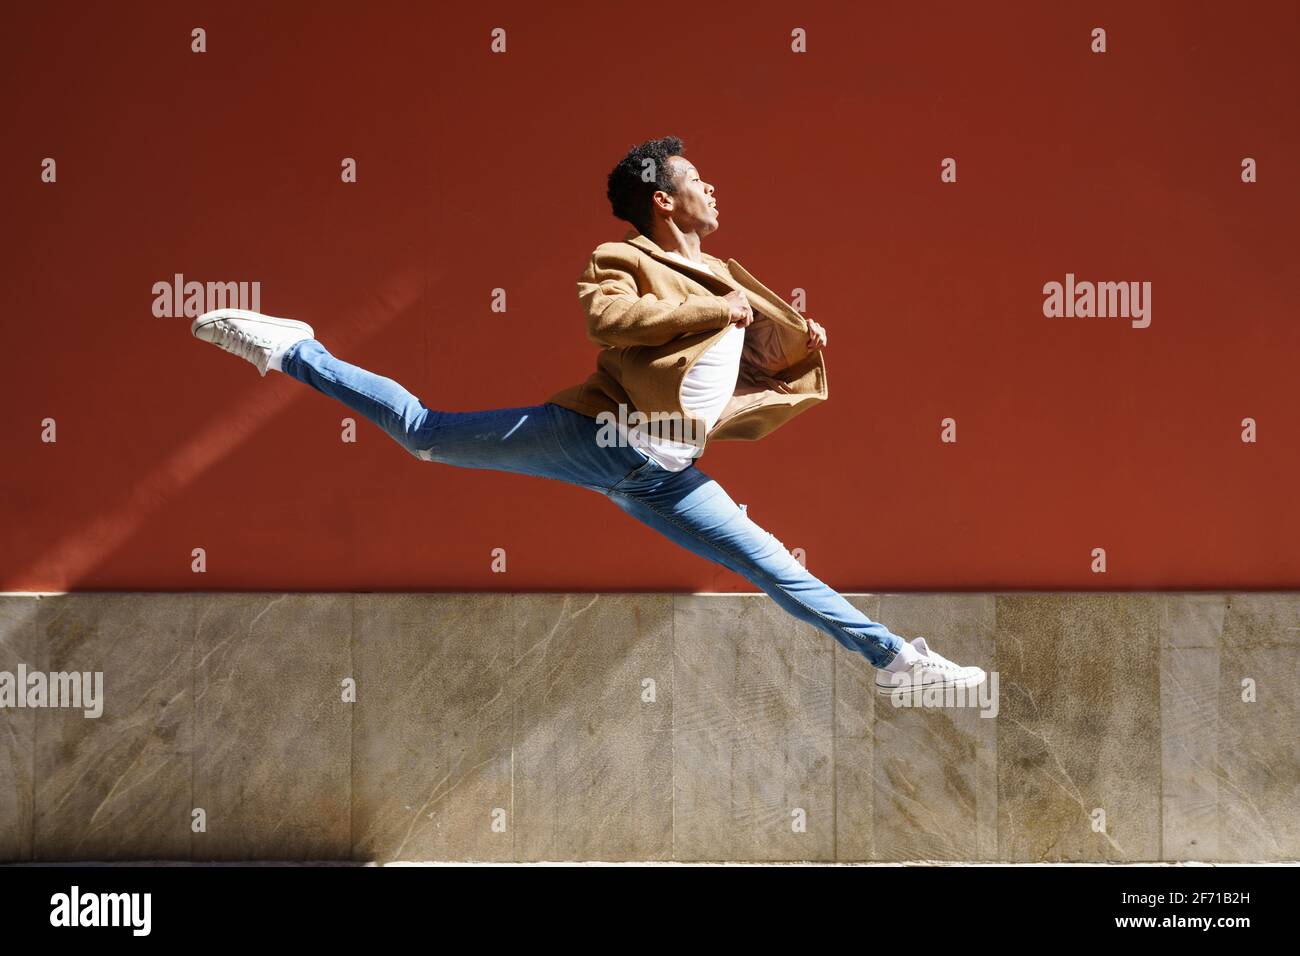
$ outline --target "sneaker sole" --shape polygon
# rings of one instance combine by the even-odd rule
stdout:
[[[191,326],[191,334],[197,338],[200,329],[225,319],[242,319],[302,332],[307,337],[315,338],[314,329],[306,323],[296,320],[274,317],[248,310],[230,308],[216,310],[202,314],[194,320]]]

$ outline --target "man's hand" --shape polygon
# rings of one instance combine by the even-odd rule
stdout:
[[[746,296],[741,291],[733,290],[723,297],[731,306],[731,322],[741,328],[747,327],[753,320],[753,312]]]
[[[805,317],[805,320],[809,328],[809,338],[807,344],[808,350],[817,350],[826,347],[827,343],[827,334],[825,329],[819,324],[812,320]]]

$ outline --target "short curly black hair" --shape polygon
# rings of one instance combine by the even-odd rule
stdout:
[[[645,236],[649,234],[652,222],[652,196],[657,190],[675,194],[674,174],[668,162],[670,156],[684,154],[685,148],[681,139],[673,135],[634,145],[608,176],[607,196],[615,216],[630,223]]]

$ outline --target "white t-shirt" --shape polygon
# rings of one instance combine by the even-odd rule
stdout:
[[[684,377],[681,387],[682,409],[706,423],[706,433],[711,431],[734,392],[738,378],[740,360],[745,338],[745,329],[732,324],[724,335],[698,358]],[[624,431],[627,442],[641,451],[667,471],[683,471],[701,451],[698,445],[671,439],[672,429],[664,427],[660,434],[636,429]],[[696,263],[674,252],[666,252],[668,256],[691,268],[712,274],[712,270],[704,262]]]

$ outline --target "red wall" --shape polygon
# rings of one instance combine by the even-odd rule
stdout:
[[[678,549],[591,492],[553,482],[418,463],[366,421],[354,446],[338,440],[342,407],[284,376],[267,376],[190,339],[187,318],[154,318],[152,284],[171,278],[260,281],[263,311],[309,320],[333,353],[400,380],[432,407],[459,410],[539,403],[594,367],[573,285],[592,247],[625,231],[607,212],[603,177],[633,141],[674,132],[717,192],[726,218],[706,249],[735,258],[779,293],[806,288],[809,314],[827,326],[830,400],[759,443],[716,443],[700,462],[760,524],[807,553],[810,570],[842,590],[1297,588],[1300,582],[1297,260],[1300,6],[1294,3],[800,3],[612,4],[27,4],[2,14],[4,310],[0,589],[753,590],[742,578]],[[1069,273],[1091,281],[1151,281],[1153,321],[1044,318],[1042,286]],[[358,158],[359,183],[339,182],[342,157]],[[489,53],[489,30],[507,28],[508,53]],[[789,52],[791,28],[806,28],[809,53]],[[488,310],[493,287],[508,290],[508,314]],[[1107,28],[1109,52],[1089,52],[1094,26]],[[58,183],[39,182],[42,158],[57,159]],[[189,52],[194,26],[208,31],[208,53]],[[1259,183],[1239,181],[1245,156],[1258,160]],[[940,443],[940,421],[957,419],[958,443]],[[958,183],[941,184],[938,164],[956,158]],[[207,574],[190,572],[191,548],[206,548]],[[508,574],[490,572],[494,547],[507,548]],[[39,441],[43,418],[57,419],[57,444]],[[1107,574],[1089,570],[1094,547],[1107,549]],[[1244,417],[1258,421],[1258,443],[1240,441]]]

